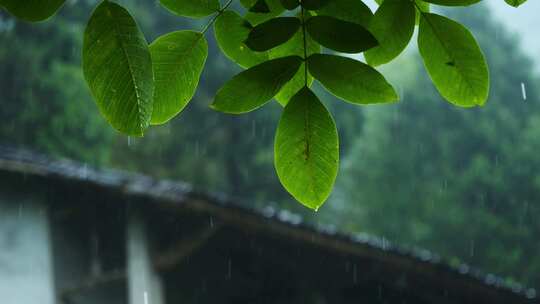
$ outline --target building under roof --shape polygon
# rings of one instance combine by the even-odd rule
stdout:
[[[88,303],[113,304],[218,303],[305,303],[316,304],[383,303],[446,304],[469,303],[479,304],[540,303],[535,290],[516,284],[509,284],[495,275],[482,273],[464,264],[452,267],[436,255],[426,250],[397,247],[365,234],[353,235],[340,234],[328,227],[312,227],[295,214],[270,208],[256,210],[240,205],[222,195],[202,193],[183,183],[153,179],[146,176],[111,170],[97,170],[69,160],[53,160],[27,151],[0,147],[0,293],[4,304],[84,304]]]

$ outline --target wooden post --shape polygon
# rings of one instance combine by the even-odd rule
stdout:
[[[144,221],[141,216],[137,214],[132,214],[128,220],[127,235],[127,254],[128,282],[129,304],[164,304],[163,290],[160,278],[153,265],[150,252],[150,245]]]
[[[40,203],[11,198],[7,199],[0,197],[0,302],[6,304],[51,304],[55,303],[50,231],[48,213],[46,207]]]

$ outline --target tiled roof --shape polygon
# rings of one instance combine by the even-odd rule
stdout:
[[[304,222],[300,216],[285,210],[277,210],[273,208],[253,209],[229,199],[226,195],[196,191],[187,183],[168,180],[157,180],[143,175],[108,169],[94,169],[84,164],[68,160],[52,160],[48,157],[24,150],[0,146],[0,179],[6,176],[23,176],[26,181],[47,181],[60,186],[66,184],[82,187],[94,187],[98,191],[102,190],[108,193],[115,193],[128,198],[143,198],[149,203],[155,203],[155,209],[165,204],[199,213],[207,213],[226,223],[233,223],[256,230],[263,230],[267,233],[300,242],[309,243],[336,254],[366,258],[389,266],[397,272],[405,271],[420,276],[432,278],[434,286],[464,289],[464,303],[474,303],[474,298],[483,299],[481,303],[540,303],[535,290],[516,283],[509,283],[496,275],[484,273],[466,264],[450,265],[436,254],[424,249],[402,247],[394,245],[385,240],[366,234],[345,234],[337,232],[336,227],[322,226],[314,226]]]

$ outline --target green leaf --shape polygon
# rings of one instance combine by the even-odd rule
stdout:
[[[454,21],[439,15],[424,13],[420,22],[420,29],[418,39],[418,46],[426,68],[432,80],[441,95],[450,102],[459,106],[470,107],[484,104],[488,98],[489,86],[489,75],[488,68],[481,50],[471,33],[462,25]]]
[[[244,17],[249,23],[255,26],[259,24],[269,20],[282,14],[286,9],[281,5],[280,0],[266,0],[267,5],[268,4],[270,11],[269,13],[264,13],[248,12]]]
[[[422,0],[429,3],[441,5],[446,6],[466,6],[478,3],[479,2],[483,0]]]
[[[261,13],[269,13],[270,11],[270,9],[267,3],[266,4],[266,0],[257,0],[255,4],[249,9],[250,12]]]
[[[310,10],[318,10],[329,4],[332,0],[302,0],[302,2],[301,4],[305,9]]]
[[[181,16],[195,18],[200,18],[205,17],[217,12],[220,8],[219,0],[159,0],[162,5],[169,10],[175,14]]]
[[[420,18],[422,13],[429,13],[430,11],[430,4],[425,2],[421,0],[415,0],[416,13],[415,24],[418,25],[419,25]]]
[[[382,75],[373,68],[359,61],[346,57],[322,54],[316,54],[308,57],[308,68],[311,74],[330,92],[336,96],[346,101],[356,104],[366,104],[385,103],[397,101],[398,97],[395,91]]]
[[[378,45],[376,38],[366,29],[362,26],[358,24],[346,21],[340,20],[336,18],[328,16],[316,16],[308,19],[306,23],[306,29],[312,38],[324,47],[337,51],[347,53],[358,53],[374,47]]]
[[[254,27],[249,34],[248,38],[244,43],[252,50],[262,52],[269,50],[286,42],[297,32],[301,25],[301,23],[299,19],[295,17],[278,17],[269,20]]]
[[[304,88],[295,95],[285,108],[279,122],[275,140],[275,165],[278,177],[284,187],[294,198],[307,207],[316,210],[324,203],[331,193],[339,169],[339,141],[336,126],[329,112],[312,92],[308,88]]]
[[[274,98],[282,105],[285,106],[289,101],[298,91],[306,85],[304,62],[303,61],[300,67],[296,74],[281,90]],[[294,55],[304,56],[304,46],[303,35],[301,31],[298,31],[288,42],[269,51],[270,58],[272,59]],[[320,45],[307,36],[306,38],[307,52],[308,56],[316,53],[320,53],[321,49]],[[307,83],[309,87],[313,82],[313,77],[308,74]]]
[[[281,0],[281,5],[282,3],[283,7],[289,10],[292,10],[298,7],[300,4],[299,0]]]
[[[64,4],[65,0],[0,0],[0,8],[4,7],[8,12],[18,18],[26,21],[35,22],[42,21],[47,19],[55,14],[60,8]]]
[[[195,94],[199,81],[208,53],[208,45],[202,33],[193,31],[178,31],[169,33],[156,39],[150,46],[155,80],[154,98],[153,111],[151,121],[152,124],[162,124],[168,121],[182,111]]]
[[[414,0],[415,7],[416,9],[416,13],[415,24],[418,25],[419,23],[420,17],[422,12],[430,13],[430,4],[425,2],[421,0]],[[384,1],[385,0],[375,0],[380,6]]]
[[[260,107],[272,99],[281,89],[287,82],[291,80],[298,70],[303,60],[298,56],[290,56],[282,58],[270,60],[253,67],[240,73],[227,82],[217,93],[214,102],[211,106],[214,109],[225,113],[238,114],[249,112],[254,110]]]
[[[264,52],[254,52],[247,47],[244,42],[247,38],[251,30],[252,26],[234,11],[226,11],[221,15],[219,16],[214,24],[214,34],[219,47],[227,57],[241,66],[241,67],[248,68],[268,60],[268,54]]]
[[[375,66],[387,63],[397,57],[406,47],[411,39],[414,32],[416,11],[413,3],[409,1],[397,0],[385,0],[378,9],[371,21],[369,28],[380,44],[376,47],[365,52],[365,58],[370,65]]]
[[[248,9],[250,9],[254,4],[255,6],[255,4],[257,0],[240,0],[241,5],[245,8]]]
[[[112,2],[104,1],[94,11],[85,30],[83,48],[83,67],[84,75],[101,113],[112,126],[121,132],[129,135],[142,136],[149,123],[151,116],[154,84],[151,57],[146,40],[127,10]]]
[[[528,0],[505,0],[506,3],[514,7],[517,7],[525,3]]]
[[[373,15],[369,7],[360,0],[333,0],[319,10],[317,11],[317,15],[334,17],[335,18],[346,21],[359,24],[367,28]]]

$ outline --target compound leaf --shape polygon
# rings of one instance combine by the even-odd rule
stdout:
[[[295,95],[298,91],[304,87],[306,83],[304,62],[303,62],[296,74],[281,90],[274,98],[283,106],[287,104],[291,97]],[[298,31],[288,42],[269,51],[270,58],[272,59],[294,55],[303,56],[304,54],[304,46],[303,35],[301,31]],[[308,36],[306,37],[307,51],[307,55],[318,53],[322,50],[320,46]],[[307,85],[310,86],[313,82],[313,77],[308,73]]]

